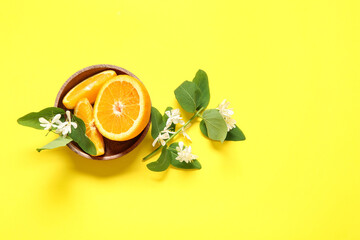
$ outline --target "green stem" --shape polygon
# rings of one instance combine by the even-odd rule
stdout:
[[[50,129],[46,134],[45,136],[49,136],[47,135],[51,132],[56,134],[56,132],[52,129]]]
[[[159,150],[164,146],[161,145],[158,147],[152,152],[145,157],[143,158],[143,162],[144,161],[150,158]]]
[[[197,117],[203,118],[202,117],[199,113],[204,109],[202,108],[201,108],[180,128],[168,139],[165,141],[165,145],[170,141],[184,128]],[[150,158],[151,157],[164,146],[161,145],[158,147],[152,152],[143,158],[144,161]]]
[[[198,112],[197,111],[196,116],[202,119],[204,119],[200,113]]]

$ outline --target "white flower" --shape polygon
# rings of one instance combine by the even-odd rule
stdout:
[[[215,109],[218,109],[220,114],[221,114],[225,121],[227,126],[227,130],[229,131],[234,128],[235,128],[236,120],[231,118],[234,113],[235,112],[231,109],[233,108],[228,108],[228,107],[230,103],[231,102],[227,102],[225,98],[220,105]]]
[[[181,115],[180,117],[180,110],[178,109],[173,109],[170,111],[166,111],[165,113],[168,117],[166,124],[166,128],[170,127],[172,123],[177,124],[179,123],[183,125],[184,124],[184,120],[183,122]]]
[[[186,127],[182,127],[181,130],[182,135],[190,141],[191,141],[191,139],[189,135],[185,132],[191,125],[191,123],[189,123]]]
[[[180,162],[184,162],[189,163],[193,161],[194,159],[198,158],[197,156],[191,153],[191,146],[185,148],[183,142],[179,142],[178,147],[176,147],[177,152],[178,150],[178,155],[175,159],[179,161]]]
[[[228,107],[230,103],[231,102],[227,102],[225,98],[220,105],[219,103],[219,106],[215,109],[218,109],[220,113],[223,117],[227,117],[231,118],[231,117],[234,113],[232,109]]]
[[[49,130],[53,127],[55,128],[59,127],[55,124],[61,124],[62,122],[60,121],[61,115],[62,114],[58,114],[50,121],[49,121],[42,117],[39,118],[40,126],[45,128],[43,129],[45,130]]]
[[[71,122],[71,120],[70,111],[66,111],[67,119],[67,120],[59,125],[57,131],[56,129],[56,133],[61,133],[64,137],[67,136],[68,133],[71,133],[71,129],[72,125],[76,130],[77,127],[77,123],[75,122]]]
[[[226,123],[227,127],[228,132],[229,131],[234,128],[236,127],[236,120],[231,118],[225,117],[224,119]]]
[[[170,133],[174,134],[175,133],[170,131],[166,128],[160,132],[157,138],[155,138],[154,142],[153,140],[152,146],[154,147],[157,142],[160,142],[163,147],[166,144],[165,141],[166,140],[170,138]]]

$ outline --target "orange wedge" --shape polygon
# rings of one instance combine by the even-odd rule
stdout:
[[[102,135],[100,134],[95,125],[94,120],[93,109],[88,99],[86,98],[82,98],[77,104],[74,110],[75,117],[76,116],[80,118],[84,121],[86,128],[86,135],[94,144],[97,151],[97,154],[94,156],[98,156],[104,154],[104,143]]]
[[[100,133],[107,138],[116,141],[123,141],[131,139],[139,135],[149,122],[151,110],[151,106],[150,97],[144,85],[139,80],[127,75],[118,75],[105,83],[99,92],[94,107],[94,112],[95,124]]]
[[[68,92],[63,99],[63,103],[66,108],[70,109],[74,109],[74,108],[79,100],[83,98],[87,98],[92,105],[95,101],[98,93],[103,84],[107,81],[113,77],[117,75],[115,71],[111,70],[106,70],[90,77],[86,79],[77,85]]]

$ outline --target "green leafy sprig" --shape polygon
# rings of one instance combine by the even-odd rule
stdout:
[[[159,172],[167,169],[171,165],[177,168],[188,169],[201,169],[201,165],[196,156],[191,153],[191,147],[180,148],[181,142],[175,142],[169,145],[171,140],[180,133],[184,134],[185,130],[193,120],[198,117],[202,119],[200,123],[200,129],[204,136],[211,140],[223,142],[226,141],[241,141],[245,140],[245,136],[235,123],[235,120],[231,119],[232,110],[226,108],[229,103],[224,103],[222,106],[223,110],[215,109],[206,109],[210,101],[210,92],[207,74],[203,70],[199,70],[192,81],[185,81],[174,91],[175,97],[182,108],[186,111],[193,114],[191,118],[185,123],[185,121],[180,128],[176,130],[176,124],[170,121],[174,110],[169,106],[163,115],[154,107],[152,107],[151,116],[152,127],[151,131],[151,135],[155,141],[162,143],[155,150],[142,159],[147,160],[161,150],[161,154],[157,161],[147,164],[148,170]],[[174,118],[177,121],[182,118],[177,114]]]
[[[85,134],[86,129],[85,124],[82,120],[74,115],[72,115],[71,120],[75,124],[71,125],[71,132],[64,135],[57,131],[56,132],[57,128],[53,126],[46,131],[48,131],[47,136],[49,132],[52,132],[61,135],[51,142],[40,148],[35,149],[39,152],[43,150],[53,149],[59,147],[65,146],[72,141],[74,141],[79,145],[82,150],[91,155],[96,155],[96,149],[93,143]],[[60,122],[64,122],[68,120],[66,120],[65,112],[62,108],[50,107],[42,110],[38,112],[33,112],[26,115],[18,119],[17,122],[21,125],[41,130],[45,130],[38,119],[43,118],[49,122],[50,122],[54,119],[56,115],[61,114]],[[76,125],[76,129],[74,126],[72,125]]]

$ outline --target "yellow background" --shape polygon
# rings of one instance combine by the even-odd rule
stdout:
[[[0,11],[1,37],[1,94],[0,239],[204,239],[360,239],[360,95],[360,34],[359,1],[330,0],[262,1],[196,1],[192,0],[172,1],[110,1],[3,1]],[[211,93],[210,107],[214,108],[226,97],[235,111],[234,117],[248,139],[243,142],[212,143],[201,135],[197,122],[189,129],[194,154],[198,155],[203,168],[198,171],[187,171],[171,168],[162,173],[151,173],[140,159],[152,150],[150,135],[132,152],[125,157],[112,161],[100,162],[81,158],[67,148],[38,153],[34,150],[51,140],[54,136],[44,138],[44,132],[20,126],[16,122],[17,118],[31,111],[37,111],[53,104],[57,92],[70,75],[84,67],[101,63],[113,64],[128,69],[141,79],[149,91],[153,105],[162,111],[169,105],[176,106],[173,90],[184,80],[191,80],[200,67],[208,73]]]

